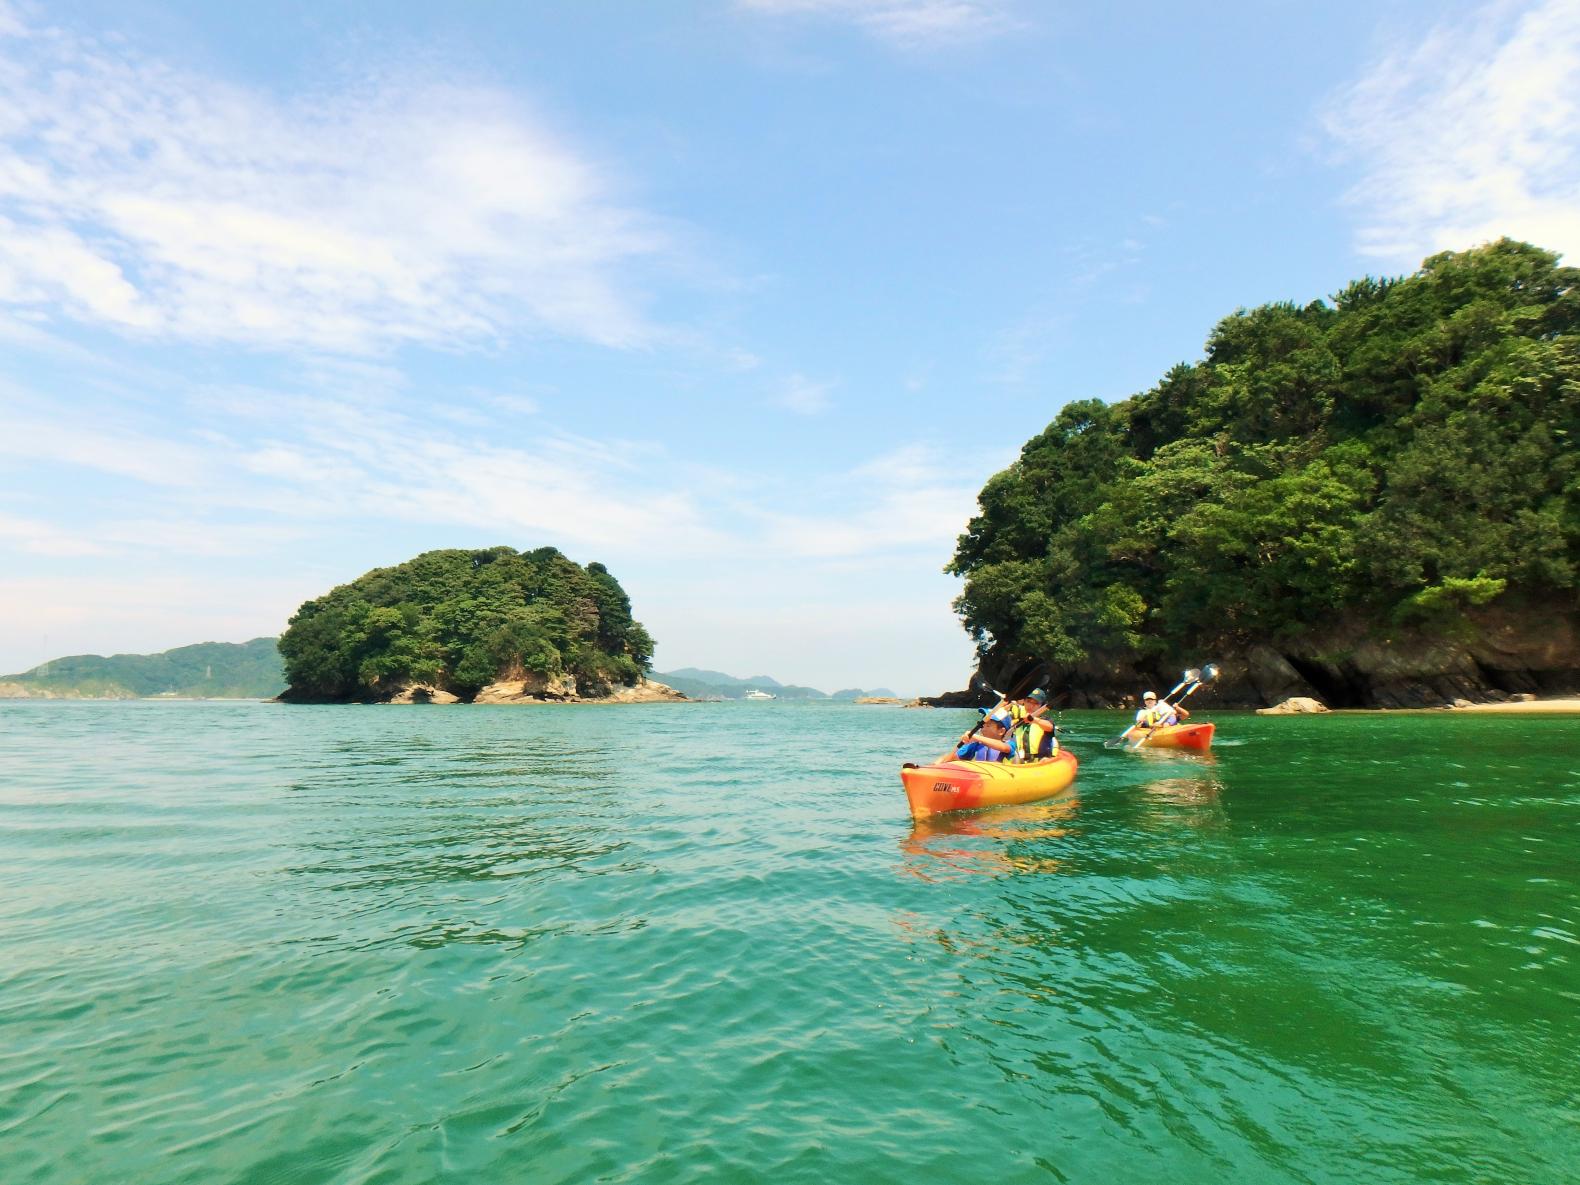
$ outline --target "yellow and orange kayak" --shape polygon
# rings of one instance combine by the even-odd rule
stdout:
[[[909,765],[902,767],[901,776],[913,818],[920,819],[947,812],[1037,801],[1057,794],[1069,787],[1076,775],[1078,763],[1072,753],[1062,751],[1047,759],[1028,763],[967,761],[952,759],[921,766]]]
[[[1214,723],[1202,723],[1157,727],[1130,748],[1160,749],[1172,748],[1204,752],[1209,749],[1215,729]]]

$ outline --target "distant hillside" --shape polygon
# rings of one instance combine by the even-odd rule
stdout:
[[[654,672],[652,678],[673,688],[692,698],[743,699],[748,691],[755,689],[767,692],[781,699],[853,699],[864,696],[894,696],[886,689],[863,690],[859,689],[844,689],[831,696],[816,688],[794,685],[785,685],[766,675],[741,678],[716,671],[686,667],[670,672]]]
[[[0,698],[137,698],[164,695],[186,697],[263,699],[278,695],[284,688],[283,663],[274,638],[264,637],[241,644],[207,642],[181,647],[155,654],[83,655],[54,659],[23,673],[0,677]]]

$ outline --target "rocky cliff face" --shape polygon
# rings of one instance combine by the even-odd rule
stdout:
[[[1493,608],[1468,614],[1442,635],[1430,637],[1404,630],[1382,636],[1339,625],[1287,643],[1263,642],[1237,651],[1179,656],[1178,665],[1102,667],[1096,665],[1060,672],[1053,688],[1068,691],[1067,707],[1133,707],[1141,688],[1152,687],[1161,693],[1178,681],[1180,669],[1210,661],[1220,665],[1220,679],[1197,697],[1219,707],[1254,708],[1275,705],[1291,697],[1311,697],[1332,708],[1435,708],[1454,701],[1499,702],[1519,693],[1558,694],[1580,690],[1580,610],[1553,606],[1532,613]],[[941,706],[975,706],[980,698],[971,692],[954,692],[926,701]]]

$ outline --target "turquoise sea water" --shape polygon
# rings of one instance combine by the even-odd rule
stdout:
[[[1580,718],[1386,714],[1274,719],[1222,712],[1213,758],[1106,752],[1099,742],[1124,726],[1114,715],[1067,713],[1067,743],[1083,760],[1073,792],[1051,802],[912,826],[896,772],[900,761],[934,757],[967,714],[821,703],[539,708],[317,708],[248,703],[18,703],[0,703],[0,1172],[5,1183],[586,1182],[1572,1182],[1580,1171]]]

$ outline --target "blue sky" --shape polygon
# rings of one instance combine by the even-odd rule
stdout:
[[[1428,253],[1510,233],[1571,254],[1580,246],[1580,13],[1573,0],[1079,5],[1008,0],[704,0],[674,4],[0,3],[0,568],[0,672],[68,653],[134,651],[276,633],[303,598],[431,547],[550,544],[616,572],[658,642],[657,667],[702,666],[820,686],[933,691],[964,684],[972,651],[949,606],[958,587],[941,572],[982,484],[1071,398],[1123,398],[1197,355],[1213,321],[1242,305],[1326,296],[1360,274],[1408,272]]]

